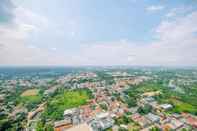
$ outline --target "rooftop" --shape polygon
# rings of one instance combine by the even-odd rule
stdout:
[[[154,122],[159,122],[160,121],[160,117],[154,114],[150,113],[145,116],[145,117],[151,121]]]
[[[171,109],[173,106],[170,104],[163,104],[159,106],[163,109]]]
[[[67,120],[59,120],[61,121],[56,121],[54,124],[55,129],[57,127],[66,125],[71,124],[71,121]]]
[[[76,110],[76,108],[70,108],[72,109],[67,109],[64,111],[64,115],[73,114]]]

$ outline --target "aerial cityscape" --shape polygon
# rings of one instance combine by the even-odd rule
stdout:
[[[0,0],[0,131],[197,131],[197,0]]]
[[[14,67],[5,68],[0,68],[1,75],[0,88],[0,105],[1,117],[0,130],[17,130],[40,131],[44,130],[51,131],[62,131],[66,130],[71,131],[79,130],[86,131],[134,131],[138,130],[147,131],[163,130],[166,131],[171,130],[184,131],[197,130],[197,68],[192,69],[188,68],[137,67],[84,67],[79,68],[47,67],[34,68]],[[13,77],[12,70],[16,70]]]

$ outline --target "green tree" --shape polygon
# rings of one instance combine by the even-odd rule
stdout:
[[[36,125],[36,131],[44,131],[44,123],[42,121],[38,121]]]
[[[149,130],[152,131],[161,131],[160,128],[156,127],[153,127]]]
[[[151,113],[152,107],[149,105],[144,105],[142,108],[142,106],[138,108],[138,113],[143,114],[141,115],[148,114],[150,111]]]

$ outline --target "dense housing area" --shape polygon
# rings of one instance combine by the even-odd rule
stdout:
[[[188,131],[197,130],[197,69],[191,69],[157,68],[130,68],[126,67],[122,68],[102,67],[98,68],[94,68],[78,68],[66,73],[57,73],[55,67],[51,73],[51,69],[48,73],[46,70],[35,75],[35,73],[25,73],[18,76],[12,77],[12,75],[2,73],[0,83],[0,130],[6,130],[10,131],[14,130],[41,131],[78,131],[80,130],[87,131],[155,131],[159,130],[166,131],[174,130],[181,131]]]

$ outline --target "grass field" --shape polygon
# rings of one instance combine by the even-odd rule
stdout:
[[[187,91],[187,93],[183,94],[180,93],[172,90],[165,86],[164,86],[160,83],[148,82],[146,82],[139,85],[135,88],[131,88],[128,94],[134,94],[135,97],[140,95],[136,95],[136,94],[140,94],[148,92],[156,91],[160,91],[161,93],[160,95],[156,97],[156,100],[161,104],[166,103],[170,103],[174,105],[174,108],[169,112],[175,112],[179,113],[184,112],[188,112],[193,114],[197,114],[197,101],[196,103],[197,98],[196,91],[196,86],[192,86],[194,87],[185,91]]]
[[[40,94],[38,89],[31,89],[24,91],[17,100],[19,102],[17,103],[23,104],[29,109],[31,110],[32,108],[36,107],[36,105],[40,103],[42,100],[42,95]]]
[[[54,97],[50,100],[49,99],[48,105],[44,113],[42,114],[46,117],[49,117],[51,119],[61,119],[63,115],[64,110],[69,108],[78,107],[81,105],[82,105],[86,104],[90,97],[86,90],[76,90],[74,91],[65,91],[59,94],[59,93]]]
[[[173,111],[178,112],[192,112],[190,113],[194,112],[197,112],[197,109],[192,105],[188,103],[183,102],[175,99],[171,99],[168,101],[172,102],[175,107],[174,107]]]
[[[35,96],[38,95],[39,91],[38,89],[31,89],[24,91],[21,95],[21,97],[31,96]]]

